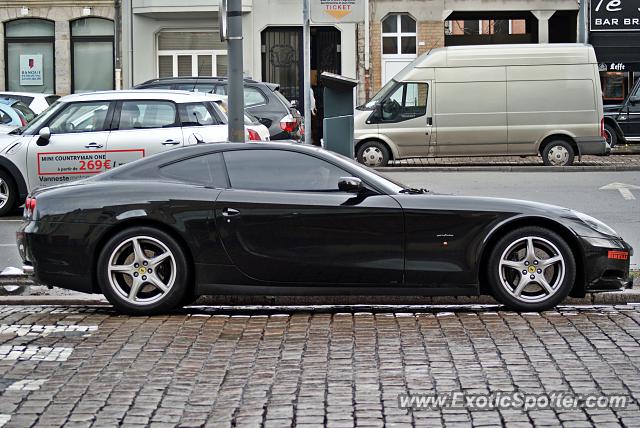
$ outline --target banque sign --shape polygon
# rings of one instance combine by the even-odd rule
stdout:
[[[640,31],[640,0],[591,0],[590,5],[590,31]]]

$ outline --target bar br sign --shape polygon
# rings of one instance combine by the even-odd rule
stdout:
[[[43,85],[43,55],[20,55],[20,85],[25,86],[34,86]]]
[[[590,31],[640,31],[640,0],[591,0],[590,5],[591,18],[590,21]]]
[[[310,0],[310,18],[313,23],[356,23],[364,21],[365,5],[365,0]]]

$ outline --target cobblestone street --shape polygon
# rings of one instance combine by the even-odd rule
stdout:
[[[507,422],[511,426],[640,426],[640,412],[636,401],[640,396],[640,310],[634,305],[592,307],[565,307],[539,314],[500,311],[497,306],[419,307],[363,307],[283,309],[245,308],[191,308],[175,315],[146,318],[117,317],[109,307],[78,308],[70,307],[0,306],[0,427],[55,426],[270,426],[498,426]],[[491,393],[517,390],[525,393],[622,394],[633,399],[625,409],[533,410],[473,410],[464,409],[408,410],[399,408],[399,393]]]

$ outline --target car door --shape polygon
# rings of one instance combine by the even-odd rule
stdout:
[[[630,93],[625,106],[622,110],[620,115],[618,118],[618,122],[622,130],[625,137],[628,141],[640,141],[640,84],[637,84],[632,93]]]
[[[183,146],[183,137],[179,118],[177,105],[173,101],[153,99],[155,100],[129,100],[119,101],[114,113],[115,117],[112,131],[107,142],[108,158],[112,167],[116,167],[143,157],[178,147]]]
[[[109,166],[106,148],[114,103],[107,100],[102,101],[80,102],[69,103],[47,123],[50,135],[48,139],[35,135],[31,137],[28,150],[27,161],[29,188],[58,184],[88,177],[105,171]]]
[[[423,82],[401,83],[381,104],[377,120],[379,132],[395,143],[402,156],[424,156],[429,154],[432,126],[432,118],[430,108],[429,83]]]
[[[186,145],[201,142],[222,142],[227,140],[228,131],[228,127],[221,118],[219,112],[216,111],[213,103],[205,102],[195,102],[193,103],[185,103],[179,104],[180,117],[181,119],[183,140]]]
[[[402,209],[394,198],[371,189],[355,194],[337,190],[339,178],[352,174],[322,159],[296,151],[251,148],[223,152],[231,187],[221,193],[215,204],[215,224],[229,257],[239,270],[252,279],[263,281],[298,284],[369,284],[393,286],[402,284],[404,264],[403,232],[404,226]]]

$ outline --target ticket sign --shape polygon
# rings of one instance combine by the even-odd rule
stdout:
[[[591,0],[590,5],[590,31],[640,31],[640,0]]]
[[[20,74],[19,81],[21,86],[40,86],[44,84],[43,77],[43,55],[20,55]]]
[[[369,0],[310,0],[310,18],[313,23],[356,23],[363,22],[365,17],[365,2]]]

